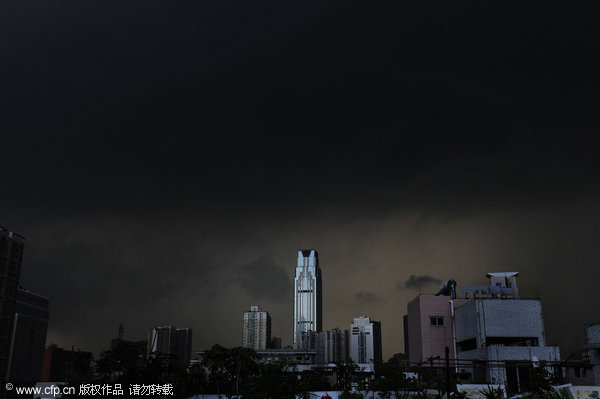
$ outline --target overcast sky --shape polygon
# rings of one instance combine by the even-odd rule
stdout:
[[[402,318],[408,302],[420,293],[436,293],[440,283],[454,278],[460,286],[486,283],[485,272],[520,271],[520,294],[542,299],[548,343],[560,345],[563,358],[583,346],[583,324],[600,321],[599,164],[599,5],[591,2],[554,4],[421,1],[360,2],[212,1],[208,2],[4,1],[0,4],[0,71],[3,81],[0,99],[0,224],[27,237],[21,280],[25,288],[51,297],[48,343],[98,352],[108,348],[120,322],[125,325],[125,339],[142,340],[151,326],[168,325],[194,328],[194,349],[241,345],[241,313],[257,303],[272,314],[274,335],[292,343],[293,275],[298,249],[313,248],[319,252],[323,278],[323,328],[348,328],[352,318],[363,314],[382,321],[384,359],[403,350]]]

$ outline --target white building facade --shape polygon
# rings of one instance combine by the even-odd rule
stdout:
[[[270,343],[271,337],[271,318],[268,312],[262,310],[260,306],[256,305],[250,307],[250,311],[243,313],[243,339],[242,346],[259,350],[267,349]]]
[[[309,332],[318,332],[322,331],[322,286],[321,271],[319,267],[318,253],[313,249],[308,250],[298,250],[298,256],[295,276],[294,293],[294,347],[302,347],[302,337],[307,336]]]
[[[351,324],[351,358],[355,363],[362,364],[377,362],[382,360],[381,322],[377,321],[372,321],[369,317],[362,316],[354,318]]]
[[[475,383],[492,381],[506,386],[507,391],[511,394],[521,392],[521,382],[531,366],[547,362],[551,363],[560,361],[560,352],[558,346],[546,346],[542,307],[540,299],[523,299],[519,297],[516,280],[518,272],[487,273],[491,283],[487,286],[477,286],[463,287],[463,296],[472,300],[456,308],[455,313],[455,338],[460,368],[472,374]],[[475,363],[481,360],[486,367],[468,366],[469,362]]]

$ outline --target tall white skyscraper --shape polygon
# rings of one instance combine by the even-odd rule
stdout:
[[[351,324],[351,357],[354,362],[361,364],[382,361],[381,323],[378,321],[373,321],[368,317],[362,316],[357,318],[354,318]]]
[[[295,277],[294,318],[294,346],[298,347],[302,339],[303,333],[311,332],[320,332],[322,329],[322,284],[317,251],[312,250],[298,250],[298,256]]]
[[[268,312],[262,310],[260,306],[256,305],[250,307],[250,311],[243,314],[243,341],[242,346],[255,349],[256,350],[267,349],[270,343],[271,337],[271,318]]]

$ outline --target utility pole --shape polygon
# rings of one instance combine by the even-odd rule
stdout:
[[[449,349],[447,345],[445,348],[445,357],[446,377],[446,399],[450,399],[450,386],[451,388],[450,377],[449,354]]]

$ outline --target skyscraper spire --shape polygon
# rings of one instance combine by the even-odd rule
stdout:
[[[298,250],[298,256],[295,277],[294,318],[294,347],[298,346],[298,341],[303,333],[314,332],[320,332],[322,329],[322,290],[321,271],[319,267],[318,254],[313,248],[309,250]]]

